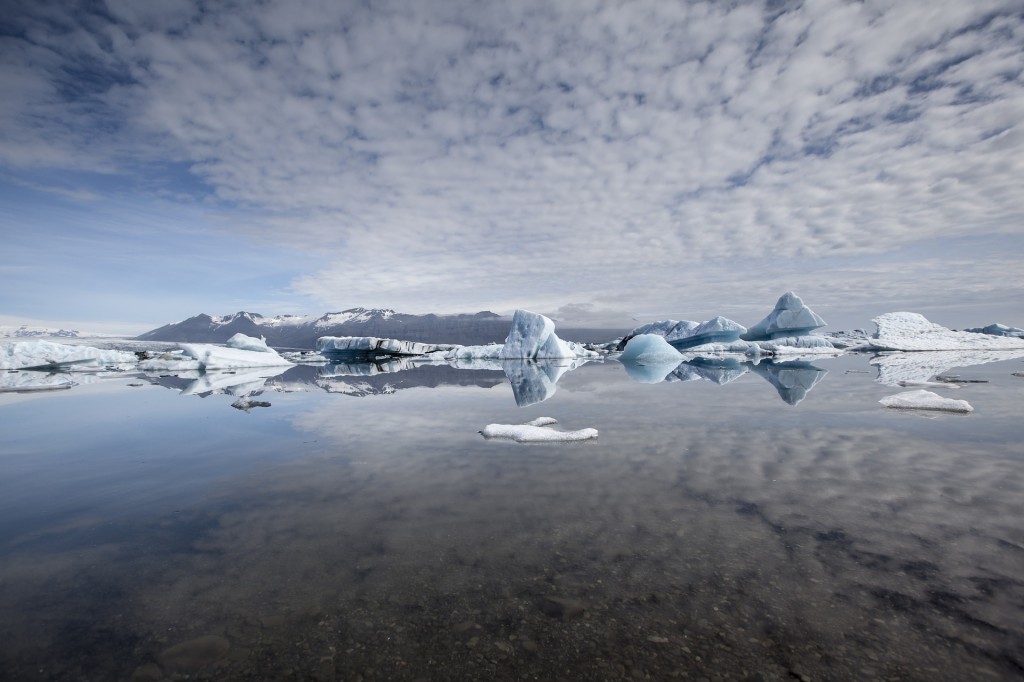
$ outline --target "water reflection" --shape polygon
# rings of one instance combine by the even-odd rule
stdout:
[[[621,361],[628,375],[635,381],[646,383],[705,381],[718,385],[724,385],[738,379],[748,372],[752,372],[764,378],[776,388],[780,397],[787,403],[795,406],[805,399],[807,395],[826,375],[828,371],[803,360],[781,360],[741,361],[736,358],[697,358],[677,363],[643,365],[633,362]]]
[[[502,368],[511,385],[517,406],[524,407],[546,401],[554,395],[557,382],[568,371],[573,370],[587,361],[584,360],[503,360]]]
[[[828,371],[804,361],[765,361],[758,364],[751,364],[751,370],[764,378],[776,388],[780,397],[787,403],[794,406],[803,401],[809,391],[823,379]]]
[[[906,352],[882,353],[872,358],[870,362],[878,371],[877,382],[891,386],[927,383],[937,375],[941,375],[955,368],[968,367],[1024,357],[1024,351],[926,351],[922,352]]]

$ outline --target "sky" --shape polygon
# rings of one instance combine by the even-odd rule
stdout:
[[[908,309],[952,327],[1002,322],[1024,327],[1024,12],[1019,0],[936,0],[760,2],[474,0],[202,2],[194,0],[0,1],[0,323],[53,321],[101,330],[141,331],[200,313],[320,314],[352,307],[386,307],[407,313],[535,310],[566,325],[625,327],[661,318],[704,320],[720,314],[749,326],[764,316],[783,292],[793,289],[834,328],[868,327],[875,314]]]

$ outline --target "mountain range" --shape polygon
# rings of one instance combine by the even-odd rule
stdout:
[[[511,327],[511,318],[484,311],[473,314],[442,315],[430,314],[421,315],[398,313],[390,309],[369,309],[358,307],[339,312],[327,313],[319,317],[286,315],[270,317],[243,311],[219,317],[202,314],[155,329],[138,336],[137,340],[184,342],[223,343],[236,333],[265,338],[272,348],[312,349],[318,336],[368,336],[431,343],[445,343],[475,345],[504,341]],[[613,330],[575,329],[563,330],[559,327],[559,334],[572,340],[583,341],[605,340],[616,334]]]

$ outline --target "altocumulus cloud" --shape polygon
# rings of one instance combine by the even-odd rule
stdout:
[[[898,267],[883,263],[849,269],[881,273],[858,286],[835,276],[837,259],[862,259],[902,252],[918,256],[923,302],[944,268],[939,245],[983,236],[997,246],[971,262],[1006,273],[1006,249],[1021,248],[1024,163],[1024,16],[1018,2],[632,2],[215,2],[109,2],[9,4],[1,45],[0,163],[14,172],[48,170],[127,174],[186,167],[239,232],[328,254],[329,266],[293,281],[294,290],[332,303],[376,303],[435,310],[531,305],[553,309],[576,300],[624,310],[711,286],[739,293],[753,281],[809,288],[821,298],[840,292],[875,297]],[[1012,276],[973,293],[1015,296],[1024,285]]]

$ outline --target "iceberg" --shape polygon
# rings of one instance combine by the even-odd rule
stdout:
[[[653,334],[640,334],[629,339],[622,353],[618,359],[624,362],[631,362],[648,365],[657,364],[664,364],[671,361],[677,364],[682,361],[683,357],[681,353],[661,336]]]
[[[746,328],[736,322],[720,316],[718,316],[692,327],[684,327],[678,324],[665,338],[675,349],[683,350],[706,344],[730,344],[740,339],[741,335],[747,332]]]
[[[457,346],[450,344],[432,344],[377,337],[342,337],[322,336],[316,340],[316,350],[332,360],[355,361],[371,361],[381,358],[408,356],[419,356],[440,351],[450,351]]]
[[[815,329],[826,326],[826,322],[803,303],[799,296],[789,290],[779,298],[773,311],[765,318],[748,329],[740,338],[749,341],[768,341],[780,337],[792,337],[805,336]]]
[[[564,341],[556,335],[554,322],[545,316],[520,309],[515,311],[510,331],[500,352],[500,359],[556,359],[598,357],[598,353],[588,350],[578,343]]]
[[[892,408],[958,412],[963,413],[973,412],[973,407],[965,400],[950,399],[942,397],[932,392],[923,389],[910,391],[883,398],[879,401],[882,405]]]
[[[1024,329],[1003,325],[998,323],[994,323],[984,327],[967,328],[963,331],[967,332],[992,335],[997,336],[1004,336],[1020,338],[1024,338]]]
[[[275,351],[269,348],[265,351],[257,351],[207,344],[180,344],[181,349],[185,355],[197,361],[201,369],[229,369],[253,367],[284,366],[291,366],[291,362],[282,357]]]
[[[1024,339],[1011,336],[995,336],[964,331],[954,331],[929,321],[921,314],[906,312],[891,312],[872,319],[878,330],[868,339],[868,347],[877,350],[912,351],[989,350],[1005,350],[1024,349]]]
[[[242,350],[271,353],[275,352],[266,345],[265,337],[256,338],[240,333],[236,333],[225,342],[226,347]]]
[[[557,423],[555,419],[548,417],[542,417],[529,422],[517,425],[503,424],[488,424],[480,433],[486,439],[507,439],[522,443],[573,442],[596,439],[598,435],[597,429],[589,428],[567,432],[557,431],[549,427]]]
[[[139,358],[132,352],[99,349],[95,347],[61,344],[40,340],[0,343],[0,369],[32,369],[71,371],[94,371],[98,368],[113,366],[121,370],[134,365]]]

